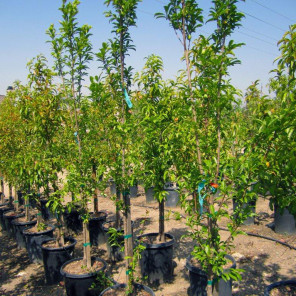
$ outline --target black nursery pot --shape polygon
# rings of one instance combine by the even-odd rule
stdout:
[[[243,208],[250,207],[252,213],[255,213],[256,211],[256,200],[252,200],[247,203],[244,203],[242,206]],[[248,217],[245,221],[244,219],[243,225],[249,226],[247,225],[253,225],[255,221],[255,217],[253,215],[252,217]],[[238,204],[234,198],[233,201],[233,212],[238,206]]]
[[[109,234],[108,232],[111,225],[115,223],[115,222],[116,221],[113,220],[103,223],[103,228],[105,235],[106,239],[107,253],[110,260],[114,262],[122,261],[124,258],[124,253],[119,246],[111,246],[109,240]],[[123,235],[119,235],[118,237],[118,241],[117,241],[119,245],[123,245],[124,237]],[[122,232],[123,234],[123,230],[121,228],[117,228],[117,232]],[[132,223],[132,228],[133,226],[133,221]]]
[[[72,262],[82,260],[82,258],[76,258],[69,261],[63,264],[60,270],[61,275],[64,277],[65,286],[66,290],[66,295],[69,296],[93,296],[97,295],[97,291],[94,293],[91,288],[92,284],[95,282],[97,275],[98,272],[103,271],[105,270],[107,265],[105,261],[103,259],[99,258],[92,257],[92,261],[97,260],[95,261],[99,261],[103,263],[103,267],[99,269],[94,272],[87,273],[79,275],[65,272],[64,269],[66,266]]]
[[[15,219],[11,222],[14,228],[14,232],[18,248],[21,249],[25,249],[26,247],[26,243],[25,238],[23,234],[23,230],[26,228],[36,225],[37,221],[38,220],[29,221],[25,221],[21,222],[16,219]]]
[[[66,262],[70,260],[74,257],[74,249],[77,242],[74,238],[65,238],[65,243],[71,243],[63,247],[57,247],[53,248],[44,246],[44,244],[50,241],[56,242],[56,239],[47,239],[42,242],[41,246],[43,258],[43,264],[44,266],[46,283],[49,285],[55,284],[61,281],[63,278],[60,272],[61,266]]]
[[[134,284],[135,289],[138,291],[143,291],[147,292],[150,296],[155,296],[154,292],[148,287],[144,285],[138,284]],[[103,291],[102,292],[99,296],[104,296],[105,294],[106,293],[113,290],[115,291],[119,289],[124,289],[126,288],[126,284],[119,284],[108,288]]]
[[[2,230],[6,230],[6,226],[4,221],[4,217],[3,216],[5,212],[13,210],[13,207],[9,206],[8,202],[7,204],[0,207],[0,220],[1,228]]]
[[[141,242],[141,238],[148,238],[153,239],[157,237],[159,233],[150,233],[136,237],[141,244],[147,248],[142,252],[140,262],[141,273],[143,277],[146,277],[148,282],[149,286],[156,287],[160,285],[161,283],[170,281],[172,279],[174,270],[173,259],[173,247],[175,242],[174,237],[170,234],[166,233],[165,236],[168,241],[163,243],[151,243]]]
[[[296,280],[289,280],[285,281],[280,281],[267,286],[264,291],[264,296],[270,296],[272,290],[277,289],[283,287],[290,287],[294,290],[292,291],[291,291],[289,295],[296,295]]]
[[[204,271],[197,267],[192,265],[190,261],[192,257],[190,256],[189,256],[186,261],[186,267],[189,271],[190,285],[190,295],[193,296],[207,296],[207,291],[206,293],[207,285],[207,275]],[[215,296],[227,296],[232,295],[232,280],[225,281],[221,279],[214,289],[213,294]],[[225,258],[231,260],[233,265],[229,268],[236,268],[236,264],[234,259],[231,255],[226,255]]]
[[[275,232],[283,234],[294,234],[296,233],[295,218],[289,211],[287,208],[282,209],[282,210],[277,206],[275,206],[275,213],[274,218],[275,228]]]
[[[103,228],[103,224],[106,222],[107,214],[106,212],[100,211],[97,214],[93,213],[90,214],[89,224],[90,238],[91,245],[96,246],[98,246],[104,243],[105,243],[106,239],[105,238],[105,233]]]
[[[67,229],[72,231],[77,234],[82,231],[83,227],[82,225],[82,221],[80,218],[79,207],[75,208],[77,209],[72,209],[70,213],[67,209],[64,213],[64,217],[66,226]]]
[[[154,201],[154,187],[148,187],[150,188],[145,188],[146,202],[146,203],[150,203]]]
[[[165,206],[168,207],[176,207],[178,204],[180,199],[179,196],[179,192],[176,190],[180,189],[177,187],[172,183],[167,183],[164,188],[164,189],[167,193],[166,201],[165,202]]]
[[[138,185],[136,184],[137,185],[130,186],[130,198],[134,198],[137,197],[138,191]]]
[[[41,210],[42,218],[45,220],[49,220],[53,218],[54,218],[54,216],[51,212],[50,210],[46,205],[48,201],[49,200],[43,199],[40,200],[41,206]]]
[[[25,228],[23,231],[23,234],[25,238],[26,243],[26,247],[30,261],[34,263],[41,264],[43,264],[42,252],[41,245],[44,240],[49,238],[53,238],[53,234],[55,227],[50,225],[48,225],[51,229],[39,232],[31,232],[27,231],[32,227]]]
[[[15,219],[20,217],[24,217],[26,215],[23,213],[17,213],[13,210],[10,210],[3,213],[3,217],[5,225],[6,230],[9,236],[12,237],[14,236],[14,228],[12,222]],[[10,214],[15,213],[12,215]]]

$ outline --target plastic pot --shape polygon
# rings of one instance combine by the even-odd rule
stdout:
[[[207,296],[207,291],[206,293],[207,285],[207,275],[204,271],[197,267],[192,265],[190,261],[192,257],[190,256],[189,256],[186,261],[186,267],[189,271],[190,286],[191,296]],[[215,285],[213,293],[214,296],[227,296],[232,295],[232,280],[225,281],[221,279],[218,283],[218,284]],[[234,259],[231,255],[227,255],[224,257],[232,261],[232,266],[229,268],[236,268],[236,264]],[[227,270],[226,268],[225,271]]]
[[[26,243],[26,247],[30,261],[34,263],[41,264],[43,263],[42,252],[41,245],[44,240],[49,238],[53,238],[53,232],[55,228],[54,226],[48,225],[51,229],[39,232],[29,232],[28,230],[33,227],[24,228],[23,233]]]
[[[29,221],[25,221],[21,222],[17,220],[19,219],[15,219],[11,222],[14,228],[14,232],[17,244],[17,247],[20,249],[25,249],[26,247],[25,236],[24,238],[23,231],[24,229],[36,225],[37,221],[38,220]]]
[[[285,281],[280,281],[267,286],[264,291],[264,296],[269,296],[271,295],[271,291],[277,288],[284,287],[292,287],[294,288],[293,291],[294,293],[289,295],[295,295],[296,293],[296,280],[289,280]],[[289,294],[285,294],[287,295]],[[295,289],[295,292],[294,290]]]
[[[69,213],[67,209],[64,213],[64,218],[67,229],[72,231],[76,233],[76,234],[82,231],[83,227],[82,224],[82,220],[78,217],[80,217],[80,214],[78,208],[74,209],[72,209]]]
[[[252,213],[255,213],[256,211],[256,200],[252,200],[247,203],[243,203],[242,206],[243,210],[244,209],[248,207],[249,207]],[[255,221],[255,217],[254,216],[250,216],[252,217],[248,217],[245,221],[244,219],[243,225],[253,225]],[[235,211],[235,209],[240,205],[235,201],[237,200],[233,199],[233,211]]]
[[[291,214],[287,208],[282,209],[282,210],[277,206],[275,206],[275,213],[274,217],[275,227],[275,232],[283,234],[294,234],[296,233],[295,220],[294,216]]]
[[[68,273],[64,271],[65,267],[72,262],[82,260],[82,258],[76,258],[69,261],[63,264],[60,270],[61,275],[64,277],[65,287],[66,291],[66,295],[71,296],[94,296],[98,292],[97,291],[94,293],[91,288],[92,284],[95,282],[97,275],[98,272],[103,271],[105,270],[107,265],[105,261],[103,259],[99,258],[92,257],[92,261],[94,260],[99,261],[103,263],[103,267],[99,269],[95,272],[80,274],[80,275]]]
[[[114,227],[111,225],[115,223],[115,221],[113,220],[111,221],[110,221],[103,223],[103,228],[106,238],[107,253],[110,260],[114,262],[122,261],[123,260],[125,255],[124,252],[120,246],[123,246],[124,244],[124,237],[123,235],[119,235],[118,238],[117,245],[111,245],[109,241],[109,238],[110,236],[108,232],[110,227]],[[123,232],[122,228],[117,228],[117,232],[119,232],[123,233]],[[133,230],[134,223],[132,220],[132,232]]]
[[[92,246],[98,246],[104,243],[105,243],[106,239],[105,238],[105,233],[103,227],[103,223],[105,223],[106,222],[107,214],[106,212],[100,211],[99,211],[97,217],[96,214],[92,213],[91,214],[89,221],[90,241]]]
[[[99,295],[99,296],[103,296],[109,291],[113,290],[115,291],[119,289],[124,289],[126,288],[126,284],[120,284],[113,286],[106,289],[100,294]],[[135,289],[138,289],[140,291],[144,291],[148,293],[152,296],[155,296],[154,292],[148,287],[144,285],[138,284],[134,284]]]
[[[10,210],[3,213],[3,217],[5,225],[6,230],[9,236],[12,237],[14,236],[14,228],[12,224],[12,221],[17,218],[22,217],[26,216],[25,215],[24,213],[17,213],[13,210]]]
[[[46,205],[48,201],[49,200],[42,199],[40,200],[41,206],[41,210],[42,218],[45,220],[49,220],[53,218],[54,218],[54,217],[50,210]]]
[[[168,207],[175,207],[178,205],[179,201],[179,192],[176,190],[180,189],[177,187],[172,183],[167,183],[164,188],[164,189],[167,193],[167,197],[165,202],[165,206]]]
[[[146,203],[150,203],[154,201],[154,187],[149,187],[151,188],[145,188],[146,202]]]
[[[58,247],[52,248],[44,246],[44,244],[50,241],[57,241],[54,239],[47,239],[42,242],[41,246],[43,258],[43,264],[44,266],[46,283],[49,285],[55,284],[61,281],[63,278],[60,272],[61,266],[66,262],[70,260],[74,257],[74,249],[77,242],[74,238],[68,237],[70,238],[65,238],[65,242],[70,242],[70,245],[63,247]]]
[[[150,243],[142,242],[140,243],[147,248],[141,253],[140,265],[141,271],[142,276],[147,278],[148,285],[154,287],[161,285],[161,283],[170,281],[172,279],[174,270],[173,259],[173,247],[175,242],[174,237],[170,234],[166,233],[165,236],[168,241],[163,243]],[[142,238],[149,238],[153,239],[157,237],[159,233],[149,233],[136,237],[140,242]]]
[[[138,191],[138,185],[133,185],[135,186],[130,186],[130,198],[134,198],[137,197]]]
[[[1,228],[2,230],[6,230],[6,226],[4,221],[3,214],[7,211],[13,210],[13,207],[9,206],[9,204],[5,205],[4,205],[0,207],[0,220]]]
[[[115,179],[110,178],[112,179],[109,179],[110,185],[110,193],[111,195],[115,195],[116,193],[116,184],[114,180]]]

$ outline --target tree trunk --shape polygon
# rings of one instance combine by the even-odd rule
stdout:
[[[119,210],[118,204],[120,200],[120,190],[118,186],[116,184],[116,213],[115,228],[118,229],[121,227],[120,212],[120,208]]]
[[[93,196],[93,207],[95,215],[97,212],[98,214],[98,202],[99,188],[98,190],[97,185],[95,185],[95,190]],[[97,180],[96,182],[97,173],[96,168],[96,166],[93,162],[92,169],[92,178],[94,183],[96,184]]]
[[[90,240],[89,227],[89,223],[87,223],[83,222],[83,259],[83,265],[87,266],[88,269],[92,268],[91,267],[91,255]]]
[[[15,211],[18,212],[19,212],[19,200],[17,192],[17,188],[15,185],[15,197],[14,201]]]
[[[9,184],[9,202],[11,206],[13,202],[12,201],[13,198],[12,193],[12,186],[13,185]]]
[[[29,198],[26,194],[25,203],[25,218],[28,223],[30,220],[29,204]]]
[[[130,198],[129,194],[127,191],[123,192],[123,198],[125,207],[124,212],[124,244],[125,248],[126,266],[126,282],[128,285],[130,290],[133,284],[132,282],[132,278],[130,274],[130,265],[132,261],[133,253],[133,245],[132,232],[131,219],[130,202]]]
[[[4,184],[3,177],[1,177],[1,194],[2,192],[1,197],[1,202],[3,205],[4,201],[4,196],[5,198],[4,189]]]
[[[160,202],[159,203],[159,241],[162,243],[166,242],[165,241],[165,233],[164,216],[164,199]]]

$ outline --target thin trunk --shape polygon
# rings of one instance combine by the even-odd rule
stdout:
[[[165,242],[165,232],[164,215],[165,211],[164,206],[164,199],[160,202],[159,203],[159,240],[161,243]]]
[[[1,202],[3,205],[5,197],[4,190],[4,184],[3,177],[1,177]]]
[[[184,54],[185,56],[187,73],[188,83],[189,88],[190,92],[190,99],[193,105],[192,107],[193,115],[193,119],[196,126],[197,124],[197,115],[195,107],[195,104],[193,96],[193,89],[191,79],[191,74],[189,57],[186,39],[185,20],[184,16],[182,19],[182,27],[183,47]],[[197,152],[198,163],[200,174],[203,174],[202,161],[200,147],[199,139],[198,134],[196,128],[194,133],[195,137],[195,140]],[[185,0],[182,0],[182,8],[184,11],[185,7]]]
[[[83,265],[85,265],[89,270],[91,267],[91,255],[90,240],[89,227],[89,223],[83,223],[83,243],[84,241],[83,248],[84,252],[83,253]]]
[[[133,283],[131,282],[132,278],[130,274],[130,265],[132,261],[133,253],[133,243],[132,234],[131,217],[130,202],[130,198],[129,194],[125,191],[123,194],[123,198],[125,206],[124,213],[124,241],[126,262],[126,283],[131,287]]]
[[[30,221],[30,216],[29,205],[30,207],[29,203],[29,199],[27,196],[25,199],[25,218],[27,222]]]
[[[62,213],[58,220],[58,230],[57,239],[56,241],[57,247],[63,247],[65,244],[65,227],[64,216]]]
[[[208,274],[207,274],[208,276],[207,281],[208,279],[207,288],[207,296],[213,296],[213,274],[211,270],[208,270]]]
[[[98,190],[97,185],[95,185],[95,190],[93,196],[93,205],[95,215],[97,212],[98,214],[98,202],[99,188]],[[92,178],[94,183],[97,184],[96,178],[97,176],[97,172],[95,163],[93,163],[92,168]]]
[[[119,186],[118,188],[116,184],[116,213],[115,224],[115,228],[118,229],[121,227],[120,210],[118,206],[118,204],[120,200],[120,191]]]
[[[12,189],[12,185],[10,183],[9,186],[9,204],[12,205],[13,203]]]
[[[18,212],[19,212],[19,200],[17,192],[17,188],[15,185],[15,197],[14,201],[15,211]]]
[[[37,228],[42,222],[42,216],[41,211],[38,210],[37,217]]]
[[[198,211],[197,202],[197,193],[195,189],[193,193],[194,207],[194,212],[196,213]]]

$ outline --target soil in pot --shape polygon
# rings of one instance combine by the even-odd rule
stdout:
[[[190,296],[207,296],[206,287],[207,289],[207,274],[201,269],[200,265],[197,261],[193,260],[191,256],[189,256],[186,261],[186,267],[189,271],[190,287]],[[232,295],[232,280],[225,281],[221,279],[214,287],[213,296],[227,296]],[[231,255],[226,255],[227,262],[223,269],[226,271],[230,268],[236,268],[236,264],[234,259]]]
[[[61,247],[58,247],[55,239],[48,239],[44,241],[41,245],[42,252],[43,258],[43,264],[44,266],[46,283],[50,285],[55,284],[61,281],[63,277],[60,272],[61,266],[66,262],[72,259],[74,255],[74,249],[77,242],[74,238],[65,238],[65,245]]]
[[[14,228],[14,232],[18,248],[21,249],[22,249],[26,248],[26,244],[24,235],[23,234],[23,230],[28,227],[36,225],[37,221],[38,220],[33,220],[36,218],[32,216],[30,221],[26,221],[26,218],[24,217],[17,218],[12,221],[12,224]]]
[[[6,230],[9,236],[12,237],[14,236],[14,228],[12,224],[12,221],[17,218],[25,216],[25,214],[20,212],[16,212],[13,210],[9,211],[7,211],[3,213],[3,217],[5,225]]]
[[[127,286],[124,284],[121,284],[108,288],[101,293],[100,296],[126,296],[125,287]],[[138,284],[134,284],[135,289],[134,291],[136,296],[153,296],[155,295],[153,291],[148,287],[143,285]]]
[[[289,211],[287,208],[285,208],[281,210],[279,207],[275,206],[275,214],[274,218],[275,226],[275,232],[283,234],[294,234],[296,233],[296,229],[295,218]]]
[[[173,276],[174,271],[173,252],[173,248],[175,241],[173,236],[167,233],[165,234],[166,242],[162,243],[159,243],[158,238],[158,233],[151,233],[142,235],[137,238],[140,243],[147,248],[141,253],[140,265],[141,271],[142,276],[147,279],[148,285],[152,287],[156,287],[165,282],[171,281]]]
[[[10,211],[13,210],[13,207],[12,207],[8,205],[2,205],[4,206],[0,206],[0,220],[1,230],[6,230],[6,226],[4,220],[3,215],[6,211]]]
[[[88,269],[84,266],[82,258],[73,259],[63,264],[60,270],[61,274],[64,278],[66,291],[66,295],[71,296],[95,296],[97,292],[96,290],[92,289],[99,273],[105,271],[107,264],[103,259],[99,258],[92,257],[92,268]]]
[[[38,230],[36,226],[25,228],[23,231],[23,235],[24,233],[26,243],[26,247],[30,261],[39,264],[43,264],[43,260],[42,253],[41,245],[44,240],[53,237],[53,233],[55,228],[54,226],[48,225],[46,229],[39,231]]]
[[[296,281],[294,280],[288,280],[286,281],[282,281],[274,283],[266,287],[264,292],[264,296],[296,296]]]
[[[103,228],[103,224],[106,222],[107,214],[106,212],[100,211],[97,213],[91,213],[89,222],[90,238],[91,245],[96,246],[98,246],[105,243],[106,242],[105,233]]]

